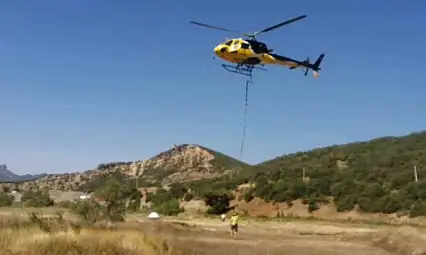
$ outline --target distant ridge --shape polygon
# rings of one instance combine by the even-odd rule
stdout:
[[[23,175],[18,175],[9,170],[5,164],[0,164],[0,182],[14,182],[25,181],[34,180],[38,178],[40,178],[47,175],[45,173],[33,175],[29,174]]]
[[[19,189],[26,190],[36,188],[45,188],[53,190],[73,191],[82,190],[89,190],[102,184],[107,177],[114,176],[122,181],[130,179],[134,179],[138,176],[138,181],[140,185],[150,186],[155,185],[166,185],[172,183],[180,183],[198,180],[204,180],[217,178],[235,172],[241,172],[252,167],[252,166],[217,151],[195,144],[181,144],[174,146],[170,149],[148,159],[126,162],[112,162],[99,164],[96,168],[79,173],[54,174],[35,176],[17,176],[9,171],[4,171],[6,177],[2,180],[13,180],[13,182],[20,182]]]

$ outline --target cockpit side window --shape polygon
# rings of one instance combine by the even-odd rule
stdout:
[[[224,44],[228,46],[231,46],[232,42],[232,40],[229,40],[224,43]]]
[[[250,45],[246,43],[241,43],[241,48],[244,49],[249,49],[250,47]]]
[[[239,41],[237,40],[235,40],[233,44],[235,45],[239,44]]]

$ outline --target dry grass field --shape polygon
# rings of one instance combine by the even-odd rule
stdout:
[[[172,255],[185,254],[212,254],[242,254],[246,255],[263,254],[305,254],[314,255],[337,254],[354,255],[359,254],[366,255],[373,254],[377,255],[386,254],[426,254],[426,240],[422,229],[407,227],[352,225],[312,221],[287,221],[283,222],[263,221],[242,221],[239,236],[234,240],[229,237],[227,224],[215,219],[180,220],[170,219],[153,222],[145,220],[141,217],[134,216],[127,221],[108,228],[103,226],[81,227],[61,219],[43,220],[34,216],[31,220],[11,215],[3,215],[0,221],[0,254],[27,255],[85,254],[90,255],[107,254],[168,254]]]

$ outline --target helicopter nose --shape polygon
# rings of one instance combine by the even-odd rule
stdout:
[[[219,45],[215,47],[214,50],[215,53],[218,54],[222,53],[226,51],[226,47],[223,46],[223,45]]]

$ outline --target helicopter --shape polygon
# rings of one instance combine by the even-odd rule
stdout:
[[[291,69],[301,68],[306,76],[309,70],[313,70],[313,77],[319,77],[320,65],[325,55],[322,53],[314,63],[310,62],[309,58],[303,61],[296,60],[288,57],[272,53],[273,49],[269,48],[265,43],[256,40],[256,36],[300,20],[306,18],[306,14],[292,19],[287,20],[276,25],[269,27],[257,32],[250,33],[246,33],[210,25],[191,20],[190,23],[200,26],[228,32],[244,36],[246,38],[236,38],[228,39],[224,42],[214,47],[214,55],[232,64],[221,64],[226,70],[231,72],[249,76],[251,77],[253,69],[263,70],[266,71],[263,67],[266,65],[278,65],[285,66]]]

